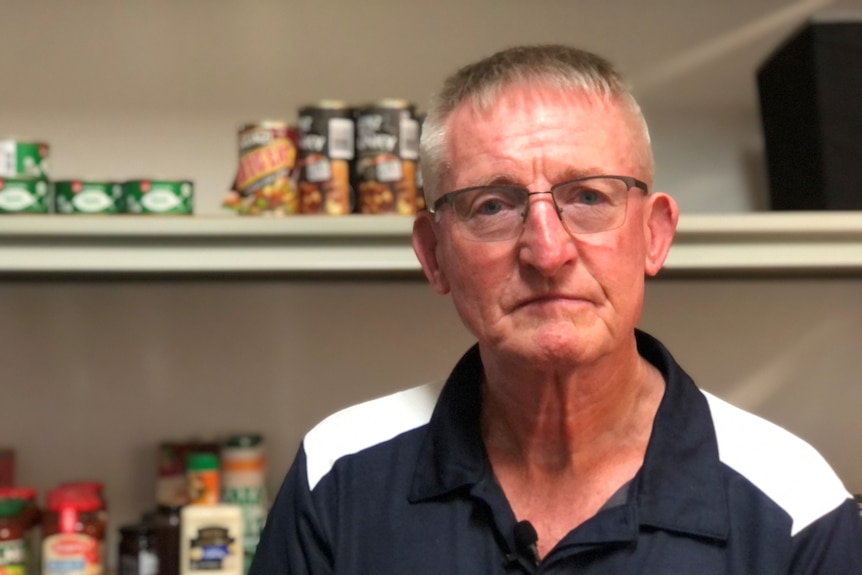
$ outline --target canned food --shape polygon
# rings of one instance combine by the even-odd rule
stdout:
[[[49,213],[49,184],[45,179],[22,178],[0,178],[0,214],[25,213]]]
[[[24,142],[9,139],[0,141],[0,177],[7,178],[18,178],[23,177],[43,179],[48,177],[47,173],[49,150],[49,145],[42,143]]]
[[[426,205],[424,193],[424,184],[422,176],[421,163],[421,156],[417,156],[415,173],[416,189],[416,208],[417,212],[426,209]],[[426,114],[419,114],[416,118],[418,129],[418,139],[420,142]]]
[[[191,214],[193,210],[193,183],[189,181],[143,180],[133,180],[122,183],[122,199],[128,213],[137,214]]]
[[[54,212],[64,214],[114,214],[123,212],[122,200],[123,196],[122,185],[118,183],[76,180],[63,180],[53,182],[54,194]]]
[[[356,119],[357,136],[356,143],[355,185],[357,192],[358,211],[362,213],[386,213],[413,214],[416,210],[416,162],[418,158],[418,124],[414,116],[414,106],[405,100],[387,99],[359,109]]]
[[[300,108],[298,124],[299,140],[298,183],[301,204],[300,211],[304,214],[321,214],[338,215],[349,214],[354,206],[350,184],[350,163],[354,157],[354,122],[350,108],[342,101],[323,101],[316,104]]]
[[[284,122],[276,121],[266,121],[243,126],[239,131],[239,154],[240,158],[238,172],[233,185],[233,190],[223,202],[223,206],[241,214],[254,215],[272,214],[278,215],[299,213],[299,197],[293,177],[296,164],[297,146],[297,131]]]

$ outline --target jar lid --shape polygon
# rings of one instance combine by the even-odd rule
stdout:
[[[248,433],[246,434],[238,434],[228,437],[225,443],[225,446],[231,448],[250,448],[259,446],[263,441],[262,435],[255,433]]]
[[[156,508],[157,515],[172,514],[179,514],[185,505],[171,505],[159,504]]]
[[[23,499],[29,501],[35,501],[37,493],[35,488],[27,487],[2,487],[0,490],[0,498],[8,498]]]
[[[0,501],[0,517],[8,518],[17,516],[24,508],[27,504],[27,501],[23,499],[13,498],[2,498]]]
[[[102,503],[98,496],[92,491],[68,486],[61,486],[48,492],[46,499],[47,508],[52,511],[59,511],[63,509],[70,509],[78,511],[97,511],[103,507]]]
[[[81,481],[71,481],[63,483],[59,486],[62,488],[76,488],[95,493],[98,495],[102,495],[104,488],[103,482],[94,480],[85,480]]]
[[[120,529],[121,536],[129,536],[133,537],[142,536],[147,536],[153,534],[154,530],[152,525],[145,522],[123,525]]]
[[[189,455],[187,461],[187,470],[192,471],[218,470],[219,466],[218,456],[216,454],[207,452],[196,452]]]

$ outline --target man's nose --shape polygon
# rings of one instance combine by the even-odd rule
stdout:
[[[552,197],[549,193],[531,195],[528,199],[522,233],[519,239],[519,257],[522,264],[535,268],[544,276],[552,277],[566,265],[575,261],[577,253],[574,239],[564,226]]]

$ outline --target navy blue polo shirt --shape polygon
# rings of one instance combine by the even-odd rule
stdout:
[[[660,370],[667,384],[641,468],[625,490],[591,518],[572,530],[536,565],[515,542],[515,516],[491,470],[479,433],[482,364],[476,346],[466,353],[443,386],[427,385],[348,408],[324,420],[307,435],[271,509],[250,575],[291,574],[423,575],[524,573],[753,575],[818,573],[862,575],[862,525],[854,502],[830,467],[811,446],[782,429],[699,390],[658,341],[638,331],[638,352]]]

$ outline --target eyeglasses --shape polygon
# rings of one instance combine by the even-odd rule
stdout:
[[[431,212],[436,213],[443,205],[450,204],[467,238],[477,241],[498,241],[512,239],[519,235],[528,213],[530,196],[545,194],[550,194],[558,215],[566,230],[571,234],[587,234],[611,230],[620,227],[625,221],[629,190],[636,188],[648,195],[648,185],[634,177],[601,175],[583,177],[555,184],[549,191],[532,192],[523,187],[507,185],[477,186],[446,193],[435,201]]]

